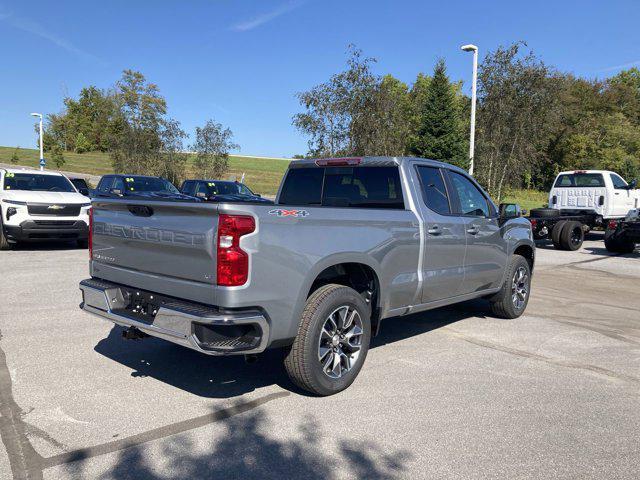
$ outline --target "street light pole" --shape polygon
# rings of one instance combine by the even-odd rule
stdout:
[[[462,51],[473,51],[473,62],[472,85],[471,117],[470,124],[470,136],[469,159],[470,160],[469,167],[469,174],[473,176],[474,168],[474,154],[475,132],[476,95],[477,81],[477,69],[478,47],[472,44],[470,44],[461,46]]]
[[[44,170],[45,162],[43,154],[43,115],[39,113],[31,113],[31,115],[35,117],[39,117],[39,133],[40,155],[40,170],[42,171]]]

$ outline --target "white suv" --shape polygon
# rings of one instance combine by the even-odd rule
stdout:
[[[9,249],[18,242],[50,240],[76,240],[81,247],[86,246],[88,237],[89,215],[91,202],[89,198],[79,193],[72,183],[61,173],[23,169],[0,169],[0,249]]]

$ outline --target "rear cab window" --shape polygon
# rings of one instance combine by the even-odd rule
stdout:
[[[292,168],[288,173],[280,195],[279,204],[286,205],[299,205],[358,208],[405,209],[398,166],[334,166],[327,167],[312,167]]]
[[[569,174],[562,174],[558,176],[554,185],[554,188],[572,187],[604,187],[605,185],[603,175],[599,173],[573,173]]]

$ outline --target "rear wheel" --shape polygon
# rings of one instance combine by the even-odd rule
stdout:
[[[614,253],[632,253],[635,249],[635,243],[616,235],[616,230],[606,230],[605,235],[604,243],[607,251]]]
[[[531,286],[531,273],[529,264],[525,258],[519,255],[513,255],[507,268],[504,282],[500,291],[489,300],[492,312],[498,317],[508,319],[513,319],[517,318],[523,314],[528,303]]]
[[[574,251],[580,249],[584,240],[584,231],[580,222],[574,221],[569,221],[564,225],[560,234],[560,244],[564,250]]]
[[[551,234],[551,238],[555,249],[561,250],[563,248],[560,241],[560,237],[564,226],[568,223],[565,219],[556,223],[553,228]]]
[[[285,368],[292,381],[301,388],[318,395],[331,395],[346,389],[356,378],[365,360],[368,350],[371,335],[370,318],[370,308],[360,295],[351,288],[331,283],[316,290],[307,301],[296,338],[285,360]]]

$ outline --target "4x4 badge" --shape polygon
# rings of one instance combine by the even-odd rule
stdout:
[[[294,210],[284,209],[273,209],[268,212],[271,215],[275,215],[279,217],[289,217],[287,216],[296,217],[305,217],[309,215],[309,212],[305,210],[298,210],[292,209]]]

